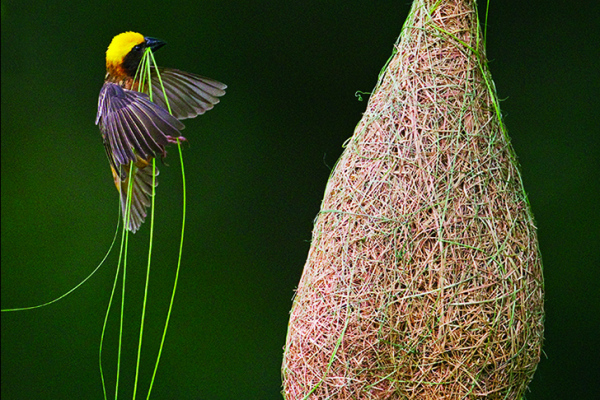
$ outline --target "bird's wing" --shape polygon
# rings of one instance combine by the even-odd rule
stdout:
[[[168,109],[164,98],[164,94],[162,90],[161,81],[164,87],[172,114],[178,119],[192,118],[202,114],[211,109],[219,102],[219,98],[225,94],[226,85],[215,80],[194,74],[175,69],[165,68],[159,68],[160,78],[153,67],[151,73],[151,81],[153,101],[165,109]],[[143,92],[148,93],[148,86],[146,83]]]
[[[153,157],[166,156],[165,146],[170,143],[185,139],[180,136],[180,131],[185,127],[180,121],[172,116],[161,106],[150,101],[147,95],[135,91],[124,89],[115,83],[106,82],[103,86],[100,93],[96,122],[99,126],[105,143],[111,164],[123,181],[126,177],[126,173],[121,166],[136,162],[140,159],[147,160]]]

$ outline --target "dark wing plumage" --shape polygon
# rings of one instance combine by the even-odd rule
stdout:
[[[151,78],[153,101],[144,92],[148,93],[148,84],[141,92],[125,89],[113,82],[105,82],[100,93],[96,122],[99,126],[117,189],[120,193],[123,216],[127,216],[127,193],[129,189],[129,172],[133,178],[130,218],[125,227],[135,233],[147,217],[146,210],[151,204],[152,188],[152,158],[166,156],[165,145],[186,139],[179,135],[184,126],[179,120],[197,116],[213,108],[219,101],[219,97],[225,94],[226,85],[212,79],[174,69],[160,68],[160,81],[155,69],[151,70]],[[173,116],[169,114],[162,89],[161,81],[164,87]]]
[[[165,146],[169,143],[182,139],[179,131],[185,127],[182,123],[157,104],[150,101],[147,95],[122,88],[118,85],[107,81],[103,86],[100,93],[98,111],[96,122],[99,126],[117,189],[120,193],[123,217],[127,216],[127,195],[129,188],[129,169],[133,168],[131,175],[133,179],[131,191],[132,195],[129,221],[126,225],[130,231],[136,232],[145,219],[147,207],[151,205],[152,187],[152,158],[166,156]]]
[[[100,93],[98,111],[96,122],[99,126],[105,143],[109,146],[113,160],[111,161],[119,172],[120,166],[135,162],[140,158],[146,160],[151,157],[165,157],[165,145],[180,139],[180,131],[185,126],[159,105],[151,102],[146,94],[122,88],[116,84],[108,82],[103,85]],[[125,178],[124,171],[120,170],[121,179]]]
[[[161,86],[161,80],[164,87],[172,114],[178,119],[192,118],[202,114],[211,109],[219,102],[219,97],[225,94],[226,85],[213,79],[182,71],[175,69],[159,67],[160,81],[154,68],[152,68],[151,75],[151,81],[153,97],[153,101],[165,109],[167,108]],[[146,84],[143,91],[148,94],[148,85]]]

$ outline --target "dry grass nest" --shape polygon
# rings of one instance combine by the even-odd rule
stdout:
[[[483,40],[474,1],[416,1],[395,47],[395,51],[369,101],[367,109],[329,179],[320,212],[314,226],[312,244],[293,305],[283,363],[283,395],[288,399],[462,399],[466,398],[521,399],[539,361],[543,336],[543,279],[536,230],[515,157],[499,113],[498,102],[485,59]]]

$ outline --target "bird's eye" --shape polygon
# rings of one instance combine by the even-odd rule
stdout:
[[[140,44],[136,45],[133,48],[134,51],[138,51],[142,50],[142,45]]]

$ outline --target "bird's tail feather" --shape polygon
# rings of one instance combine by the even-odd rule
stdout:
[[[125,222],[127,229],[133,233],[137,231],[147,216],[147,208],[151,206],[152,186],[152,164],[144,160],[139,160],[133,166],[134,170],[130,173],[133,178],[132,188],[129,188],[129,169],[126,167],[127,178],[122,181],[119,179],[117,185],[120,195],[123,219],[125,221],[128,214],[128,201],[127,194],[131,191],[132,196],[130,204],[129,215],[129,223]],[[155,176],[159,174],[158,168],[155,168]],[[155,187],[157,182],[155,178]]]

